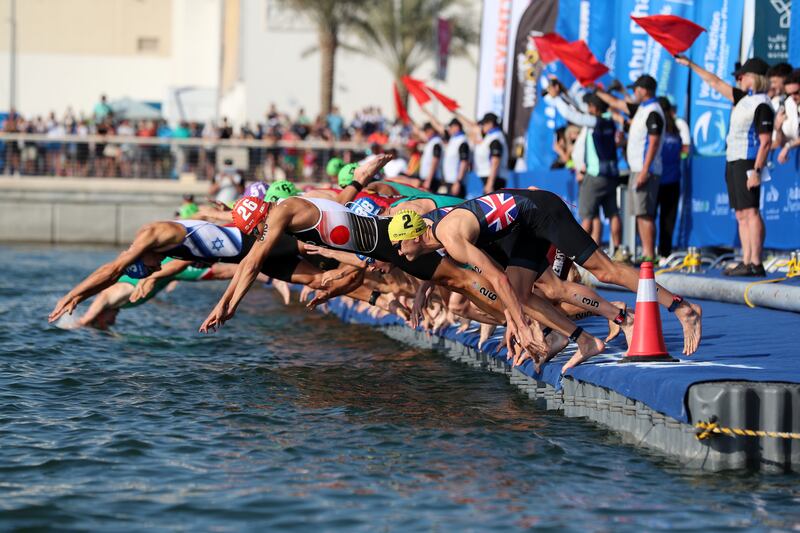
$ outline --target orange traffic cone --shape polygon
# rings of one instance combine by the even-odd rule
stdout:
[[[635,312],[633,336],[627,355],[619,361],[623,363],[630,362],[646,362],[677,361],[668,354],[663,336],[659,306],[657,299],[657,290],[654,277],[653,264],[649,262],[643,262],[640,268],[640,278],[638,286]]]

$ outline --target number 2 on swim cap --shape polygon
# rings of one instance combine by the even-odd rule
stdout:
[[[403,223],[403,228],[406,229],[412,229],[411,218],[412,217],[408,214],[404,214],[402,215]]]

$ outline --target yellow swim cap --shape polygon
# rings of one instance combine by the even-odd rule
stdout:
[[[398,212],[390,221],[388,228],[390,240],[395,241],[407,240],[415,238],[425,233],[427,226],[422,216],[414,211],[406,209]]]

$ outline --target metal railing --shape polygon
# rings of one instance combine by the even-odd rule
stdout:
[[[228,161],[248,180],[272,180],[282,178],[307,181],[323,181],[325,166],[330,158],[336,156],[355,161],[361,158],[370,147],[365,143],[317,140],[295,141],[271,141],[251,139],[226,139],[137,137],[90,135],[68,135],[56,137],[40,134],[0,133],[0,175],[151,178],[174,179],[185,173],[193,173],[200,179],[211,179]]]

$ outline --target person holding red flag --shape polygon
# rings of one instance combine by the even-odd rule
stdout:
[[[758,57],[750,58],[734,73],[739,87],[734,87],[684,56],[677,56],[677,64],[687,66],[715,91],[733,103],[726,149],[726,181],[730,205],[735,211],[742,248],[743,260],[736,267],[724,273],[730,276],[764,277],[766,273],[761,261],[761,257],[765,235],[765,227],[760,212],[760,199],[761,179],[771,146],[774,121],[774,112],[767,94],[768,82],[766,75],[769,67],[765,61]]]
[[[633,212],[637,221],[637,228],[642,245],[642,261],[655,261],[655,218],[661,171],[661,147],[665,123],[664,113],[655,96],[658,82],[651,76],[646,74],[639,77],[632,86],[636,103],[629,103],[599,89],[596,94],[611,107],[632,117],[630,126],[627,149],[627,160],[630,170],[628,188],[633,200]]]

